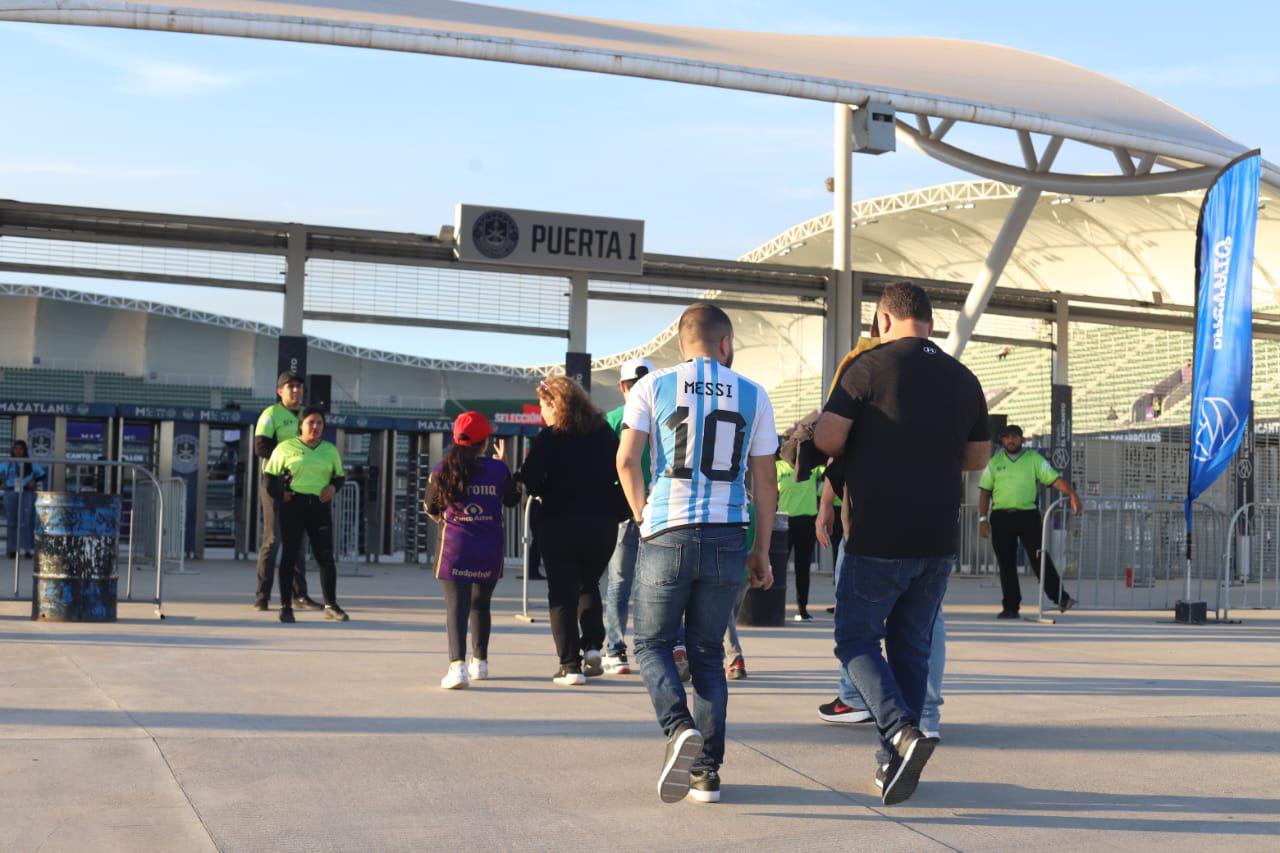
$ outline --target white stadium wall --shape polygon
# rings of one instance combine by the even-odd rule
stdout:
[[[25,361],[12,366],[31,366],[38,355],[41,366],[143,375],[146,369],[145,346],[148,315],[142,312],[120,311],[105,311],[94,306],[41,300],[37,310],[33,350]]]
[[[0,302],[0,365],[9,366],[30,366],[35,348],[36,318],[40,300],[29,297],[4,297]]]

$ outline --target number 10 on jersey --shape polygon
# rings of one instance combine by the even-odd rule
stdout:
[[[699,472],[709,480],[721,482],[731,482],[737,480],[741,472],[743,446],[745,441],[746,419],[738,412],[718,409],[707,413],[699,427],[702,441],[702,447],[699,462]],[[679,479],[693,479],[693,470],[688,465],[688,448],[690,425],[690,406],[679,406],[665,422],[666,427],[674,431],[676,440],[673,460],[663,472],[664,476]],[[716,467],[715,452],[718,432],[722,428],[733,428],[733,445],[728,469]]]

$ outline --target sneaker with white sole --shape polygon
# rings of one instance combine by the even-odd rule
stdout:
[[[563,686],[580,686],[586,684],[586,678],[581,671],[562,666],[552,678],[552,681]]]
[[[668,739],[663,766],[658,781],[657,789],[663,803],[675,803],[685,798],[690,790],[690,772],[693,762],[701,752],[703,747],[703,737],[699,730],[686,724]]]
[[[940,730],[936,729],[922,728],[921,727],[921,732],[925,737],[940,743],[941,739]]]
[[[603,675],[605,670],[602,661],[602,656],[600,650],[596,649],[591,649],[584,652],[582,670],[584,675],[588,677],[597,677]]]
[[[690,784],[688,796],[698,802],[707,803],[720,803],[720,779],[716,770],[695,770],[690,773]]]
[[[459,660],[450,662],[449,670],[441,680],[440,684],[443,689],[466,689],[469,685],[469,675],[464,661]]]
[[[853,709],[838,697],[828,703],[823,704],[818,707],[819,714],[821,719],[828,722],[850,724],[871,722],[874,716],[867,710]]]
[[[624,675],[632,673],[625,650],[615,655],[605,655],[603,658],[603,665],[605,674],[610,675]]]
[[[917,788],[922,771],[938,742],[924,736],[917,727],[908,725],[899,730],[891,740],[894,752],[885,768],[885,777],[882,789],[882,804],[887,805],[896,805],[909,799]]]
[[[474,657],[470,659],[468,667],[469,676],[471,680],[484,680],[488,679],[488,667],[487,660],[482,660]]]

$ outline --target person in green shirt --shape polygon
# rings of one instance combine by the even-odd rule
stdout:
[[[319,567],[326,618],[347,622],[348,616],[336,602],[336,566],[333,554],[333,532],[330,503],[344,483],[344,467],[337,447],[322,438],[324,427],[324,412],[316,407],[309,407],[301,413],[300,434],[277,445],[263,469],[264,484],[271,496],[281,502],[280,513],[283,553],[279,568],[279,580],[282,603],[279,620],[288,624],[295,621],[290,593],[293,586],[293,575],[305,533],[311,544]]]
[[[277,379],[277,394],[279,401],[263,410],[258,419],[255,431],[254,454],[264,465],[279,444],[299,434],[299,412],[302,407],[304,388],[303,379],[294,371],[283,371]],[[257,563],[257,586],[254,609],[265,612],[269,607],[281,539],[280,502],[267,494],[264,479],[260,485],[261,527],[261,539]],[[304,560],[304,549],[299,548],[297,555],[296,570],[293,574],[292,605],[300,609],[318,610],[322,607],[308,596]]]
[[[639,540],[639,526],[633,519],[629,518],[619,524],[616,546],[609,563],[604,612],[606,635],[603,663],[605,673],[615,675],[629,674],[631,670],[627,656],[625,636],[631,597],[634,582]],[[625,404],[632,388],[642,377],[656,370],[651,360],[641,358],[628,361],[621,366],[619,386]],[[626,428],[623,422],[624,404],[605,414],[606,421],[619,437]],[[649,489],[652,475],[650,449],[646,444],[642,457],[642,470],[646,494]]]
[[[1045,459],[1036,451],[1023,449],[1023,431],[1018,425],[1008,425],[999,437],[1003,448],[992,457],[982,474],[979,485],[980,536],[991,538],[999,567],[1002,591],[1002,608],[997,619],[1016,619],[1019,615],[1021,592],[1017,571],[1017,545],[1020,539],[1029,557],[1033,569],[1039,578],[1042,543],[1042,521],[1036,502],[1039,485],[1049,486],[1068,497],[1073,513],[1078,515],[1082,509],[1081,501],[1069,482]],[[1044,593],[1065,613],[1076,601],[1065,591],[1051,558],[1045,553]]]
[[[779,495],[778,512],[788,515],[789,548],[794,557],[797,612],[794,617],[795,621],[809,622],[814,620],[807,610],[810,587],[810,572],[817,542],[815,525],[819,501],[824,479],[810,471],[808,478],[801,481],[796,480],[796,454],[799,443],[788,441],[781,446],[780,456],[775,463]]]

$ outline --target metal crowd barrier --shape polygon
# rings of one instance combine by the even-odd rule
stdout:
[[[514,615],[516,619],[532,624],[536,619],[529,615],[528,608],[529,597],[528,592],[529,576],[531,569],[530,560],[532,539],[531,522],[531,508],[534,501],[539,499],[531,495],[527,500],[524,509],[523,520],[523,551],[522,558],[523,562],[522,585],[522,611]]]
[[[1193,517],[1193,561],[1189,572],[1185,557],[1186,527],[1183,503],[1179,500],[1093,496],[1082,499],[1084,507],[1080,517],[1071,516],[1069,502],[1064,498],[1055,501],[1043,515],[1040,591],[1035,621],[1052,622],[1044,616],[1044,563],[1051,556],[1068,592],[1082,609],[1169,610],[1195,586],[1197,595],[1204,601],[1206,580],[1218,588],[1218,607],[1222,604],[1220,576],[1228,526],[1224,514],[1212,506],[1196,504]]]
[[[1229,522],[1222,572],[1219,581],[1220,608],[1218,614],[1220,620],[1227,621],[1232,605],[1232,588],[1239,585],[1241,594],[1240,608],[1280,608],[1280,503],[1250,502],[1239,508]],[[1268,574],[1271,588],[1268,593]]]
[[[185,568],[187,523],[186,513],[187,483],[181,478],[170,478],[160,481],[160,496],[164,505],[176,510],[161,516],[157,513],[156,493],[149,489],[139,489],[135,472],[131,472],[131,487],[127,534],[130,542],[136,542],[135,553],[142,558],[155,558],[149,532],[160,530],[160,565],[166,565],[165,574],[193,575],[200,572]]]
[[[361,572],[359,566],[359,531],[361,500],[360,484],[352,480],[347,480],[340,491],[334,496],[332,509],[334,524],[334,557],[342,575],[350,577],[372,577],[371,574]],[[350,570],[342,570],[343,565],[350,565]]]
[[[36,463],[46,467],[50,476],[57,465],[129,470],[134,485],[133,498],[135,502],[139,493],[137,487],[137,475],[140,471],[146,482],[154,488],[157,496],[154,558],[156,577],[154,598],[153,603],[157,617],[163,619],[162,598],[165,504],[164,493],[160,482],[153,472],[138,464],[123,461],[58,458],[39,458],[0,456],[0,462]],[[125,585],[125,600],[132,600],[132,588],[135,569],[135,541],[133,515],[131,511],[130,516],[126,558]],[[20,583],[21,577],[22,549],[15,549],[13,595],[14,600],[21,599]]]

